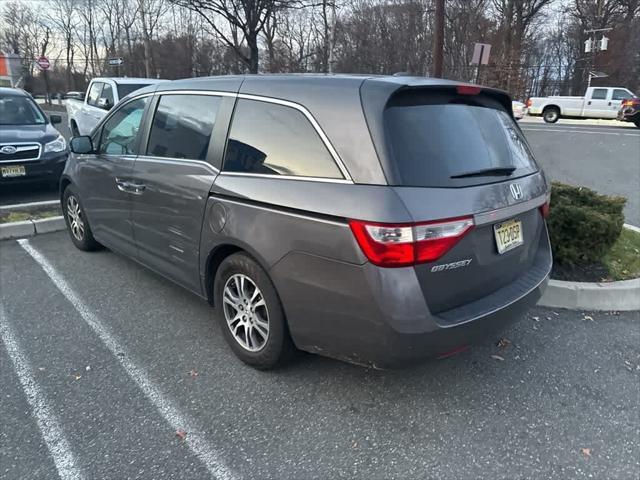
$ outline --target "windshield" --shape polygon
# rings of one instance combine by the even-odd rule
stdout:
[[[443,103],[410,105],[406,104],[388,107],[385,112],[385,125],[390,141],[394,160],[398,168],[401,185],[410,186],[450,187],[474,185],[499,181],[529,174],[537,171],[537,166],[521,131],[506,111],[478,104],[456,103]]]
[[[40,125],[46,123],[46,118],[31,98],[25,96],[11,95],[0,96],[0,125]]]
[[[128,95],[134,91],[144,87],[148,86],[148,84],[118,84],[117,87],[119,99],[121,99]]]

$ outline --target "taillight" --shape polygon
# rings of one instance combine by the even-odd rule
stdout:
[[[457,93],[460,95],[478,95],[481,91],[481,87],[470,85],[458,85],[456,88]]]
[[[350,219],[349,224],[360,247],[365,255],[371,263],[384,267],[398,267],[434,261],[441,257],[468,233],[474,225],[473,219],[468,217],[438,221],[409,224],[392,224],[376,223]]]
[[[526,103],[526,107],[529,108],[532,106],[532,101],[531,99],[527,99]]]

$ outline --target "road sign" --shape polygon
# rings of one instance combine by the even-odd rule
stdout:
[[[125,61],[121,58],[109,58],[108,61],[108,65],[111,66],[119,66],[123,64],[124,62]]]
[[[473,56],[470,65],[487,65],[489,61],[489,56],[491,48],[490,44],[479,43],[475,43]]]
[[[37,60],[36,62],[42,71],[43,70],[47,70],[50,68],[50,64],[49,59],[45,56],[40,56]]]

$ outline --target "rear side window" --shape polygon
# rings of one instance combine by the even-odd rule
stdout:
[[[594,89],[592,95],[592,99],[606,99],[607,97],[607,89]]]
[[[408,186],[443,187],[454,187],[483,184],[515,178],[538,171],[535,162],[522,133],[508,113],[497,102],[479,97],[469,100],[449,95],[400,95],[396,99],[392,99],[385,110],[384,118],[385,130],[398,177],[393,183]]]
[[[200,95],[161,95],[153,120],[146,154],[150,156],[198,160],[205,160],[211,135],[215,122],[220,103],[220,97]]]
[[[633,97],[633,95],[629,92],[625,90],[621,89],[614,89],[613,92],[612,96],[612,100],[625,100]]]
[[[88,94],[87,103],[93,106],[97,106],[98,100],[100,96],[101,91],[104,84],[101,82],[94,82],[91,86]]]
[[[236,105],[226,150],[223,170],[232,172],[309,177],[334,178],[343,178],[339,169],[317,132],[303,113],[294,108],[267,102],[243,99],[239,99]]]

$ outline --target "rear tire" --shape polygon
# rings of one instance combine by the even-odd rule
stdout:
[[[635,127],[640,128],[640,117],[634,120]]]
[[[102,248],[102,245],[96,241],[93,235],[83,207],[78,194],[73,186],[68,185],[63,194],[62,211],[68,231],[72,241],[77,248],[84,251],[94,251]]]
[[[554,107],[548,107],[550,108],[546,108],[543,112],[543,118],[546,123],[555,123],[559,120],[560,116],[560,112],[558,108]]]
[[[295,348],[289,334],[288,327],[279,297],[267,273],[250,257],[244,253],[236,253],[223,260],[217,272],[214,283],[214,302],[217,318],[226,341],[239,359],[256,369],[265,370],[272,369],[285,364],[292,359]]]

